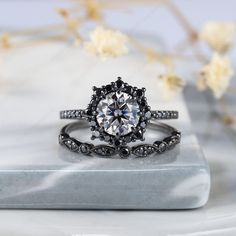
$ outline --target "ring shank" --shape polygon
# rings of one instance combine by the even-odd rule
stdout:
[[[79,120],[88,118],[89,117],[90,117],[85,109],[80,109],[76,110],[66,110],[60,111],[60,119],[79,119]],[[179,113],[178,115],[178,111],[172,110],[152,110],[151,113],[151,118],[154,119],[161,120],[174,119],[178,119]]]
[[[157,140],[151,144],[141,144],[134,146],[130,147],[128,146],[116,147],[108,145],[94,145],[90,143],[84,142],[75,138],[70,136],[70,133],[81,128],[86,127],[86,123],[82,121],[78,121],[76,122],[70,123],[63,127],[59,135],[59,143],[63,146],[67,148],[71,151],[78,153],[82,153],[86,155],[95,154],[99,156],[106,157],[110,157],[118,154],[123,158],[123,150],[129,153],[126,157],[132,154],[139,157],[145,157],[154,153],[161,153],[167,150],[172,148],[180,142],[181,133],[173,127],[163,123],[157,121],[153,121],[149,123],[149,127],[156,130],[159,130],[167,134],[168,136],[161,140]]]

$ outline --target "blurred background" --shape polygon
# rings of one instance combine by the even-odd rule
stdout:
[[[185,33],[173,16],[164,5],[158,4],[162,1],[113,1],[115,3],[110,3],[111,1],[106,1],[98,1],[105,4],[108,3],[109,8],[105,13],[105,17],[110,25],[125,32],[142,32],[142,34],[148,34],[162,36],[169,48],[185,38]],[[48,1],[44,0],[40,1],[19,1],[13,0],[7,1],[1,0],[1,6],[0,10],[1,20],[1,30],[2,32],[19,29],[20,30],[35,27],[45,27],[46,25],[62,23],[63,19],[57,14],[56,9],[61,8],[71,8],[76,1]],[[235,1],[231,0],[224,1],[204,0],[195,1],[193,0],[188,1],[184,0],[173,0],[172,2],[176,4],[193,26],[199,29],[208,21],[234,21],[235,15],[234,9],[235,7]],[[80,11],[83,11],[82,6]]]

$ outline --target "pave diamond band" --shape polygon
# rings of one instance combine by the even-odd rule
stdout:
[[[78,121],[69,124],[63,127],[59,135],[59,143],[66,148],[71,151],[76,153],[80,153],[86,155],[96,155],[100,157],[106,157],[110,158],[118,155],[122,158],[127,158],[133,154],[134,156],[139,157],[145,157],[156,154],[160,154],[164,152],[173,148],[176,144],[180,143],[181,137],[181,133],[174,128],[170,126],[156,121],[150,123],[150,128],[157,129],[163,132],[169,134],[165,138],[161,140],[157,140],[150,144],[141,144],[130,147],[131,146],[126,146],[128,145],[115,147],[110,145],[95,145],[91,143],[83,142],[75,138],[70,136],[70,133],[74,131],[85,127],[84,121]]]
[[[161,110],[159,111],[151,111],[151,114],[152,118],[160,120],[169,119],[178,119],[178,111],[177,111]]]
[[[64,110],[60,112],[60,119],[85,119],[90,117],[91,116],[87,115],[87,110],[83,109],[74,110],[76,109],[72,110]],[[150,112],[150,117],[154,119],[162,120],[167,119],[178,119],[179,113],[178,115],[178,111],[166,110],[153,110],[151,111]]]
[[[86,110],[82,109],[78,109],[80,110],[68,110],[60,111],[60,119],[83,119],[89,117],[87,114]]]

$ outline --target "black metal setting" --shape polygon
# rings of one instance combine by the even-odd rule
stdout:
[[[153,154],[160,154],[166,151],[171,149],[176,146],[176,144],[180,143],[181,137],[181,133],[174,128],[168,125],[158,122],[150,123],[156,127],[161,128],[163,132],[168,133],[168,136],[161,140],[157,140],[151,144],[142,144],[136,145],[131,147],[126,145],[119,146],[103,145],[94,145],[90,143],[80,141],[72,137],[71,137],[69,133],[80,128],[81,126],[81,121],[77,122],[71,123],[63,127],[59,135],[59,143],[66,148],[71,151],[77,153],[81,153],[90,156],[94,154],[97,156],[102,157],[110,158],[114,156],[118,155],[122,158],[128,158],[132,154],[138,157],[145,157],[149,156]]]
[[[88,120],[91,128],[92,134],[91,140],[98,139],[107,142],[111,145],[118,146],[123,146],[130,142],[134,142],[138,140],[144,141],[144,137],[143,135],[146,130],[147,123],[151,118],[151,108],[147,104],[147,100],[145,96],[145,88],[139,89],[140,88],[130,86],[128,83],[124,83],[120,77],[118,77],[117,81],[106,85],[101,87],[93,87],[94,93],[86,111],[87,117],[87,121]],[[106,95],[114,92],[122,92],[126,93],[136,100],[139,105],[140,113],[140,118],[137,126],[133,128],[132,132],[129,133],[123,136],[117,135],[112,135],[105,132],[103,127],[99,126],[97,119],[97,107],[100,101],[105,98]]]
[[[140,88],[134,87],[122,81],[120,77],[116,81],[101,87],[93,87],[93,93],[91,101],[88,105],[87,109],[73,110],[66,110],[60,112],[60,119],[78,119],[80,120],[85,119],[89,122],[92,133],[91,140],[98,139],[107,142],[111,145],[118,147],[124,146],[130,142],[134,142],[138,140],[145,141],[144,135],[148,122],[152,119],[178,119],[178,111],[152,111],[150,107],[147,102],[145,95],[146,88]],[[140,115],[139,121],[137,125],[133,127],[132,131],[127,134],[122,136],[118,134],[116,135],[112,135],[106,132],[102,126],[97,122],[97,117],[98,113],[97,108],[100,101],[106,97],[106,95],[114,92],[122,92],[127,94],[133,98],[138,103]]]
[[[128,143],[137,141],[138,140],[145,141],[144,134],[147,127],[151,120],[176,119],[178,118],[178,112],[167,110],[163,111],[157,110],[152,110],[148,104],[145,94],[146,89],[134,87],[122,81],[122,80],[119,76],[116,81],[100,87],[93,87],[93,95],[86,109],[60,111],[60,119],[69,119],[88,120],[90,128],[92,132],[91,140],[97,139],[109,143],[109,145],[101,145],[95,146],[89,143],[83,143],[71,137],[67,133],[62,131],[59,137],[59,142],[72,151],[89,155],[93,153],[102,156],[111,156],[118,154],[124,158],[128,157],[131,153],[137,156],[147,156],[155,153],[161,153],[178,143],[180,139],[180,133],[173,128],[171,128],[173,132],[177,132],[176,135],[172,134],[161,141],[157,141],[152,144],[146,144],[134,146],[131,148],[127,146]],[[126,94],[136,101],[138,105],[139,119],[137,124],[133,126],[131,131],[125,135],[115,134],[109,134],[97,120],[98,112],[98,106],[101,101],[106,98],[107,95],[113,92]]]

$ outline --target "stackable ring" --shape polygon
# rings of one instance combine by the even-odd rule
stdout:
[[[77,153],[81,153],[85,155],[90,155],[94,154],[100,157],[110,157],[118,155],[122,158],[128,158],[132,154],[138,157],[146,157],[153,154],[160,154],[168,150],[173,148],[176,144],[180,143],[181,135],[179,131],[172,127],[168,125],[155,121],[150,122],[149,127],[153,129],[158,129],[158,130],[168,134],[164,139],[160,140],[156,140],[150,144],[142,144],[136,145],[131,147],[126,145],[117,146],[105,145],[95,145],[91,143],[85,142],[82,141],[70,136],[70,132],[76,131],[84,127],[85,121],[79,121],[68,124],[61,129],[59,136],[59,143],[71,151]]]
[[[148,104],[145,95],[146,88],[139,89],[123,82],[119,76],[116,81],[99,88],[93,86],[93,93],[92,98],[86,109],[65,110],[60,112],[60,119],[77,119],[78,121],[69,124],[63,127],[59,135],[59,143],[74,152],[89,155],[96,154],[97,156],[110,157],[119,154],[120,157],[125,158],[132,154],[138,157],[145,157],[155,153],[161,153],[172,148],[180,142],[181,134],[178,130],[168,125],[159,122],[156,120],[171,119],[178,119],[178,111],[169,111],[151,110],[151,108]],[[88,123],[92,132],[91,140],[98,139],[109,143],[109,145],[94,145],[94,144],[82,141],[70,136],[70,132],[82,128],[85,119]],[[152,143],[148,144],[146,143],[133,146],[128,146],[127,144],[138,140],[145,141],[144,134],[148,127],[151,128],[160,130],[169,134],[163,140],[156,140]]]
[[[86,109],[65,110],[60,112],[60,118],[65,119],[88,120],[92,134],[91,139],[98,139],[116,147],[126,146],[130,142],[134,142],[138,140],[144,141],[145,137],[144,136],[147,126],[151,120],[178,119],[178,112],[170,110],[162,111],[164,110],[152,110],[147,101],[145,94],[146,88],[139,88],[131,86],[127,83],[123,82],[119,76],[116,81],[100,87],[93,87],[93,93],[92,98]]]

